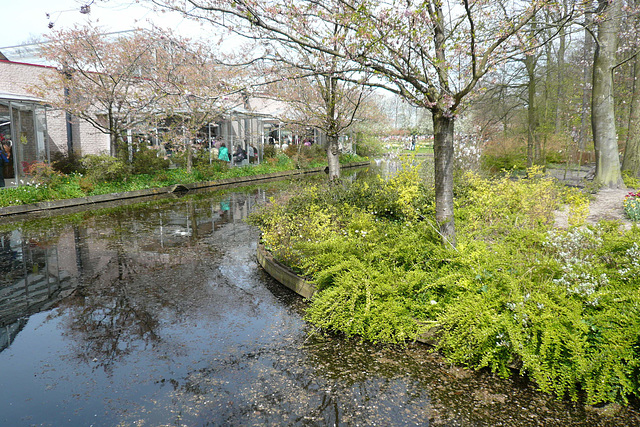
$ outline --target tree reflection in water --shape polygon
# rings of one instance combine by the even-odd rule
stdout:
[[[228,221],[230,198],[216,204],[214,221],[202,221],[201,208],[193,201],[186,201],[180,208],[181,213],[158,211],[135,211],[135,222],[118,214],[94,219],[75,229],[75,234],[82,236],[84,243],[76,246],[81,285],[77,288],[73,298],[63,302],[64,310],[58,311],[58,315],[64,316],[66,327],[65,335],[76,344],[75,357],[81,361],[109,372],[128,355],[138,350],[156,347],[163,340],[158,330],[164,324],[178,323],[188,318],[190,314],[201,309],[210,279],[217,274],[211,263],[221,257],[222,252],[198,236],[209,236],[215,229]],[[96,234],[94,230],[105,226],[105,221],[112,225]],[[233,205],[241,211],[246,201]]]

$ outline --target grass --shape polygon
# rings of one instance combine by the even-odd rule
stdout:
[[[237,167],[231,167],[205,164],[199,167],[194,167],[190,174],[183,168],[161,170],[151,174],[122,174],[113,179],[99,179],[107,175],[98,173],[86,174],[73,173],[68,175],[55,172],[49,168],[46,174],[30,177],[29,181],[17,187],[8,187],[0,189],[0,207],[20,205],[33,203],[123,192],[145,189],[166,187],[176,184],[185,184],[273,173],[295,169],[296,165],[293,161],[285,156],[281,155],[277,158],[267,159],[262,164]],[[326,166],[327,162],[320,159],[313,159],[306,164],[304,168],[314,168]],[[346,163],[367,160],[359,156],[349,155],[341,157],[341,163]]]
[[[414,150],[406,150],[404,149],[400,150],[401,155],[402,154],[433,154],[434,152],[433,145],[424,146],[416,145],[416,149]]]

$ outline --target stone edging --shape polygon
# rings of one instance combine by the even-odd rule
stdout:
[[[257,251],[257,258],[259,263],[269,275],[288,288],[307,299],[311,298],[316,291],[316,287],[294,273],[288,268],[274,259],[272,255],[262,244],[258,244]]]
[[[69,199],[40,202],[16,206],[0,207],[0,217],[6,216],[27,214],[59,209],[118,201],[175,193],[184,193],[192,190],[208,188],[222,188],[242,184],[258,182],[301,175],[313,174],[323,172],[325,167],[284,171],[268,174],[263,174],[243,177],[229,178],[213,181],[185,184],[177,184],[166,187],[146,189]],[[355,162],[340,166],[344,169],[367,166],[372,162]]]

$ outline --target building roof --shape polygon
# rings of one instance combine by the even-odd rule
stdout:
[[[18,94],[8,92],[0,91],[0,100],[19,102],[28,102],[33,103],[46,104],[45,100],[41,98],[30,96]]]
[[[34,65],[54,66],[53,62],[47,60],[41,56],[40,52],[42,43],[38,42],[13,46],[3,47],[0,55],[0,59]]]

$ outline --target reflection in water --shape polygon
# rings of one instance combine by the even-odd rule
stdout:
[[[484,373],[473,373],[449,366],[423,346],[385,347],[313,332],[301,318],[306,303],[267,276],[255,262],[257,231],[243,222],[248,213],[277,190],[266,186],[252,191],[190,196],[179,199],[118,208],[84,216],[42,233],[26,226],[1,234],[0,277],[0,425],[317,425],[601,425],[640,424],[636,409],[612,406],[594,409],[541,395],[524,380],[503,380]]]
[[[0,233],[0,312],[0,351],[7,348],[24,325],[28,316],[51,308],[56,302],[69,295],[75,286],[69,274],[59,267],[57,247],[51,244],[47,235],[25,241],[18,231]]]

